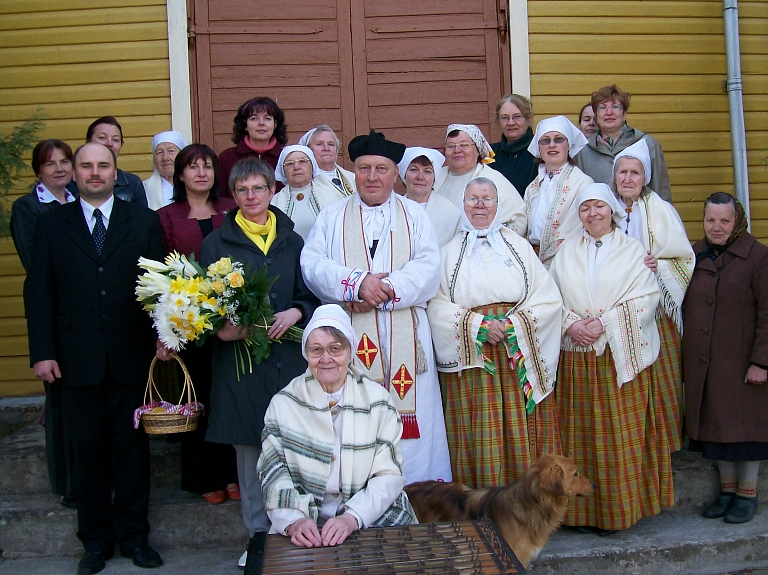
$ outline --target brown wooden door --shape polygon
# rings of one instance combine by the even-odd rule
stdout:
[[[309,127],[326,122],[346,141],[373,128],[409,145],[442,146],[446,126],[453,122],[478,124],[495,141],[499,132],[492,124],[492,111],[500,96],[510,90],[505,0],[331,0],[266,2],[262,0],[190,0],[190,58],[192,71],[195,136],[198,141],[211,144],[217,152],[229,147],[234,114],[241,103],[257,95],[267,95],[276,100],[286,114],[290,143],[294,143]]]

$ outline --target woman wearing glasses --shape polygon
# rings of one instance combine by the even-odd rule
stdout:
[[[302,145],[292,145],[284,148],[280,155],[275,175],[277,180],[286,186],[272,198],[271,205],[278,207],[294,222],[294,229],[305,241],[320,210],[327,205],[346,196],[325,177],[319,177],[321,173],[315,157],[310,148]]]
[[[515,94],[510,94],[503,97],[496,106],[495,117],[502,131],[501,141],[491,145],[495,155],[495,161],[490,167],[500,172],[511,182],[521,195],[536,176],[537,170],[534,156],[527,150],[533,138],[532,124],[533,116],[532,104],[528,98]]]
[[[649,149],[653,173],[649,188],[653,190],[663,199],[671,203],[672,198],[668,170],[661,146],[655,138],[637,129],[629,127],[626,123],[626,113],[629,107],[631,95],[615,85],[605,86],[592,94],[591,105],[596,114],[596,119],[599,130],[588,138],[588,144],[575,158],[578,167],[596,182],[610,184],[613,177],[613,167],[614,157],[620,152],[641,139],[645,139]]]
[[[569,234],[580,227],[578,212],[574,205],[574,201],[580,189],[594,181],[575,165],[573,158],[587,143],[586,137],[563,115],[539,121],[535,135],[529,146],[528,150],[536,159],[538,166],[538,174],[525,191],[526,214],[528,219],[528,231],[527,238],[538,254],[541,261],[547,266],[562,242]]]
[[[446,165],[440,170],[435,182],[435,189],[460,209],[464,209],[463,201],[466,185],[474,178],[483,177],[493,181],[498,194],[499,203],[498,208],[500,221],[502,225],[514,231],[521,236],[525,236],[527,225],[524,202],[515,187],[499,172],[489,167],[494,161],[494,152],[479,128],[475,125],[463,124],[450,124],[447,129],[445,148]]]
[[[480,176],[470,181],[464,194],[461,230],[441,251],[442,269],[440,289],[427,308],[440,376],[452,469],[454,480],[475,488],[506,485],[519,478],[536,458],[544,454],[560,454],[560,440],[553,394],[559,351],[562,300],[558,289],[528,242],[500,224],[497,190],[493,181]]]
[[[266,162],[251,157],[236,162],[231,171],[229,184],[238,208],[228,213],[221,227],[207,237],[202,246],[201,263],[206,266],[224,257],[243,263],[246,270],[266,270],[275,281],[270,290],[271,303],[275,312],[275,320],[268,332],[269,338],[278,339],[293,325],[304,327],[319,303],[304,283],[299,263],[303,240],[293,229],[294,223],[278,209],[270,206],[276,187],[274,172]],[[307,368],[299,343],[287,341],[272,346],[270,356],[249,372],[238,374],[234,342],[245,337],[245,329],[227,323],[213,339],[213,383],[211,395],[211,413],[206,441],[235,445],[243,519],[251,537],[257,532],[266,532],[270,526],[264,507],[256,465],[261,448],[261,437],[266,409],[275,394]]]

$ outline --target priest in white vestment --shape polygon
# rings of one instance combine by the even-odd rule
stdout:
[[[394,193],[393,189],[397,176],[397,165],[406,150],[404,145],[388,141],[380,134],[372,131],[369,135],[356,137],[349,144],[350,157],[355,163],[356,193],[321,210],[305,244],[301,257],[302,272],[307,285],[325,303],[339,303],[348,310],[359,342],[355,355],[355,366],[370,378],[380,383],[389,391],[403,422],[402,451],[406,483],[428,480],[452,481],[445,424],[430,329],[426,311],[427,302],[437,293],[440,280],[440,253],[432,224],[421,206]]]

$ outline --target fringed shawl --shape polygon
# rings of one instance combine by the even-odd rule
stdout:
[[[682,335],[683,330],[682,313],[682,302],[691,279],[695,263],[694,253],[680,216],[673,206],[659,197],[654,191],[642,195],[640,201],[644,202],[647,219],[641,227],[645,234],[644,241],[645,246],[658,260],[657,278],[661,292],[660,309],[672,319]]]
[[[499,231],[507,249],[510,264],[501,263],[491,268],[493,273],[488,273],[489,267],[474,268],[470,266],[466,232],[460,233],[441,250],[442,265],[441,286],[436,296],[430,301],[427,311],[430,322],[439,372],[459,372],[466,369],[487,367],[476,338],[484,315],[471,311],[476,307],[517,299],[522,295],[506,316],[511,320],[518,350],[514,350],[505,342],[508,357],[512,357],[516,351],[522,354],[522,368],[518,365],[518,376],[523,375],[531,385],[534,403],[538,403],[554,389],[559,353],[562,300],[555,284],[527,241],[503,226]],[[500,297],[508,287],[511,295]]]
[[[329,479],[334,440],[334,429],[326,393],[308,370],[304,374],[294,379],[272,399],[265,416],[265,426],[262,435],[262,451],[258,463],[266,511],[281,508],[297,509],[306,517],[317,521]],[[341,495],[344,503],[366,488],[370,479],[380,475],[402,475],[402,456],[399,444],[402,428],[398,414],[386,390],[350,367],[347,374],[342,403],[343,429],[341,440]],[[417,523],[416,518],[405,493],[401,491],[393,501],[379,501],[379,507],[360,514],[365,526],[387,526]]]
[[[660,343],[655,317],[660,295],[658,284],[653,274],[643,262],[645,253],[639,242],[619,231],[614,231],[609,253],[599,267],[594,298],[590,292],[587,253],[587,239],[584,234],[575,234],[566,239],[552,261],[550,273],[561,291],[565,309],[563,319],[561,348],[565,350],[587,352],[593,350],[600,356],[604,353],[606,345],[610,346],[614,360],[620,387],[653,363],[658,356]],[[588,348],[578,347],[564,331],[575,322],[586,318],[602,318],[606,331]]]
[[[544,224],[540,245],[539,257],[543,264],[548,265],[565,238],[576,230],[582,228],[578,213],[579,206],[574,203],[579,191],[585,186],[594,183],[592,178],[583,173],[577,166],[567,165],[563,171],[557,175],[555,185],[552,202],[547,209],[547,218]],[[530,234],[533,199],[539,195],[541,182],[546,175],[541,169],[537,176],[525,190],[526,215],[528,220],[528,236]]]

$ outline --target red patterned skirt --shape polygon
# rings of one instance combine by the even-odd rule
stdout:
[[[503,344],[493,346],[485,342],[482,353],[496,365],[496,374],[492,375],[482,368],[467,369],[459,373],[439,373],[441,385],[453,479],[472,488],[492,487],[510,484],[521,476],[536,458],[544,454],[561,454],[560,439],[553,393],[541,401],[530,415],[525,412],[525,396],[519,386],[516,370],[510,368],[506,350]],[[485,315],[504,315],[509,308],[491,304],[474,310]]]
[[[598,487],[592,496],[571,498],[565,524],[575,526],[592,526],[607,530],[626,529],[642,518],[658,514],[661,508],[660,499],[659,464],[663,463],[665,472],[671,473],[669,458],[664,464],[657,456],[657,435],[653,411],[650,402],[652,382],[649,367],[619,389],[614,363],[609,347],[600,357],[593,352],[561,351],[555,395],[562,442],[563,454],[574,461],[581,473],[597,483]]]

